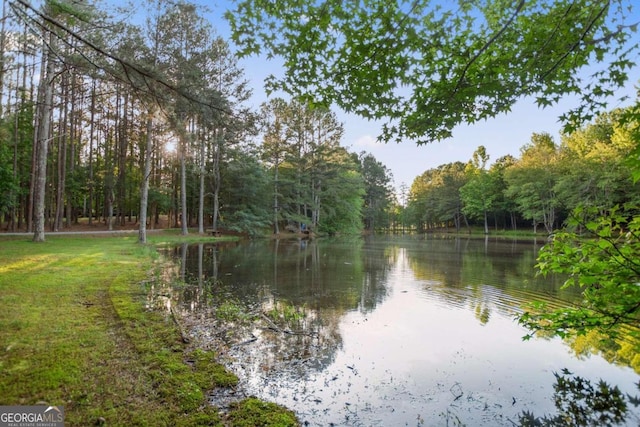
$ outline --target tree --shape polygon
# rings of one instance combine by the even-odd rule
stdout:
[[[430,169],[414,179],[410,188],[410,191],[408,199],[408,216],[411,223],[415,225],[418,231],[424,231],[434,225],[433,223],[427,215],[429,204],[427,194],[429,193],[434,170]]]
[[[224,218],[223,223],[225,228],[239,232],[247,233],[252,236],[259,235],[270,225],[269,203],[271,199],[269,192],[269,181],[265,167],[259,163],[256,153],[239,149],[231,149],[221,181],[224,189],[222,200]]]
[[[402,182],[400,186],[398,196],[400,204],[396,206],[399,211],[399,215],[401,223],[402,231],[403,235],[405,232],[405,226],[407,209],[407,200],[409,188],[405,182]]]
[[[229,113],[223,114],[213,109],[205,107],[202,114],[203,122],[201,126],[205,128],[205,136],[209,137],[211,144],[206,154],[213,155],[211,163],[213,179],[213,197],[214,201],[212,226],[213,230],[217,230],[219,213],[219,200],[221,188],[221,160],[223,156],[223,152],[246,136],[256,134],[254,115],[241,105],[250,98],[251,92],[244,77],[242,69],[238,67],[237,59],[226,42],[220,38],[216,38],[210,47],[207,74],[212,86],[209,91],[211,100],[218,98],[220,104]],[[204,206],[204,188],[201,185],[200,209]],[[204,178],[200,183],[204,186]],[[204,170],[200,171],[204,175]],[[205,165],[203,160],[203,169]]]
[[[391,184],[393,178],[391,172],[371,154],[362,152],[359,157],[361,168],[361,172],[365,186],[364,213],[365,229],[371,231],[375,231],[375,227],[379,226],[387,208],[389,206],[392,193]]]
[[[0,75],[2,93],[1,120],[8,118],[8,112],[17,111],[11,139],[14,147],[13,166],[8,168],[13,183],[6,200],[13,202],[5,218],[17,217],[18,227],[24,216],[31,231],[31,212],[36,213],[38,234],[44,239],[44,223],[49,222],[54,229],[70,223],[81,212],[93,219],[102,216],[111,228],[113,217],[121,224],[136,212],[134,205],[140,203],[140,242],[146,241],[146,215],[150,204],[157,222],[160,206],[167,206],[167,190],[173,183],[169,177],[162,138],[170,127],[180,141],[182,164],[181,191],[181,208],[194,212],[194,188],[200,190],[199,227],[203,226],[204,182],[212,153],[220,154],[221,150],[212,150],[211,129],[227,129],[225,144],[241,139],[248,112],[237,107],[250,93],[238,73],[235,58],[221,39],[211,37],[212,31],[197,11],[197,7],[187,2],[171,3],[154,0],[155,20],[145,33],[140,27],[109,21],[90,4],[52,0],[39,9],[22,0],[7,2],[18,23],[25,25],[21,35],[13,21],[5,17],[0,33],[0,54],[3,65]],[[53,80],[46,80],[48,48],[52,53]],[[37,105],[30,129],[22,123],[32,105]],[[19,147],[27,139],[32,140],[33,150]],[[32,45],[43,44],[43,54],[39,57]],[[39,100],[34,95],[35,80],[41,87]],[[197,168],[201,184],[196,188],[193,172]],[[23,162],[32,151],[33,159],[31,168]],[[41,180],[34,175],[42,169],[38,165],[46,167]],[[24,178],[26,169],[35,174],[29,179]],[[51,89],[49,102],[45,102],[46,89]],[[184,213],[184,226],[193,219]],[[12,63],[22,56],[23,64]],[[35,148],[45,144],[46,152]],[[28,34],[29,30],[43,33]],[[185,30],[175,31],[177,25]]]
[[[530,219],[536,233],[538,224],[542,223],[548,234],[552,233],[556,224],[556,213],[560,203],[555,190],[555,186],[559,175],[557,166],[558,150],[550,134],[546,133],[537,134],[533,133],[530,143],[521,148],[521,159],[506,172],[505,176],[508,184],[507,195],[514,198],[522,215],[526,219]]]
[[[609,113],[601,114],[591,123],[562,138],[559,164],[562,172],[556,187],[556,191],[565,208],[570,211],[580,206],[600,208],[604,216],[612,206],[637,200],[638,188],[633,182],[631,168],[626,164],[634,146],[629,127],[620,123],[620,117],[627,111],[618,109]]]
[[[51,136],[50,122],[53,108],[53,86],[55,77],[54,59],[55,37],[53,32],[45,30],[45,34],[43,38],[43,46],[44,52],[42,57],[41,72],[41,77],[38,92],[38,124],[35,136],[34,152],[36,153],[36,158],[34,174],[34,201],[33,205],[34,219],[34,242],[45,242],[45,205],[47,162],[48,149]]]
[[[156,115],[157,107],[153,98],[147,99],[147,115],[146,119],[143,154],[142,181],[140,191],[140,206],[139,213],[140,219],[138,235],[138,242],[144,244],[147,242],[147,217],[149,205],[150,182],[151,178],[152,162],[154,147],[154,139],[156,135],[154,127],[154,119]],[[146,3],[147,8],[157,10],[147,18],[146,22],[148,41],[148,46],[141,42],[140,44],[146,47],[146,61],[151,69],[156,69],[159,59],[161,38],[160,35],[160,14],[159,7],[151,2]]]
[[[459,162],[449,163],[438,168],[438,172],[435,176],[434,183],[434,189],[429,201],[433,203],[433,213],[437,221],[446,226],[453,225],[458,232],[461,229],[463,221],[468,227],[467,219],[462,210],[462,201],[460,195],[460,188],[466,184],[467,180],[465,173],[466,164]]]
[[[358,169],[358,161],[354,154],[350,154],[342,147],[335,147],[331,152],[331,156],[328,160],[324,172],[320,195],[323,201],[320,216],[321,220],[318,226],[319,231],[332,235],[337,234],[356,234],[362,230],[362,212],[365,193],[365,186],[361,175]]]
[[[640,337],[637,328],[640,316],[640,222],[637,206],[613,207],[607,216],[600,216],[599,209],[592,209],[585,212],[578,210],[569,222],[570,230],[557,233],[552,242],[541,251],[537,266],[542,274],[555,273],[568,274],[564,287],[574,286],[583,289],[581,306],[551,310],[539,303],[533,306],[520,317],[519,321],[532,331],[545,330],[563,337],[585,333],[595,329],[607,337],[614,338],[623,333],[631,334],[637,341]],[[576,232],[578,227],[587,231],[589,239],[585,241],[579,238]],[[636,341],[636,351],[640,351],[639,346]]]
[[[517,206],[515,202],[512,198],[508,197],[505,193],[507,186],[505,178],[505,173],[517,160],[509,154],[496,160],[492,165],[489,172],[493,180],[495,188],[498,192],[496,200],[494,202],[496,216],[502,213],[505,217],[505,228],[506,226],[506,216],[509,217],[511,228],[516,231],[517,225]],[[497,218],[496,220],[496,228],[497,226]]]
[[[460,230],[463,222],[468,225],[466,216],[462,210],[462,203],[460,189],[466,184],[468,177],[465,173],[466,166],[462,161],[441,165],[435,169],[428,170],[413,181],[409,206],[413,216],[413,221],[418,225],[419,229],[455,226],[456,230]]]
[[[354,234],[362,231],[362,211],[365,192],[365,186],[359,170],[359,165],[356,156],[347,152],[343,147],[325,147],[321,152],[322,158],[316,183],[316,190],[319,210],[316,215],[318,231],[331,235],[338,234]]]
[[[551,0],[506,2],[495,0],[449,2],[368,0],[364,2],[322,1],[269,1],[237,0],[236,9],[227,13],[234,41],[241,46],[243,55],[258,53],[282,58],[285,70],[282,78],[270,77],[267,82],[270,90],[281,90],[308,101],[327,106],[334,103],[345,110],[372,119],[387,119],[382,136],[385,140],[413,139],[423,143],[449,137],[454,126],[460,123],[472,123],[510,111],[517,99],[534,96],[539,106],[552,105],[565,95],[574,95],[581,99],[581,105],[563,116],[568,129],[602,109],[611,95],[626,83],[639,44],[630,37],[636,29],[636,22],[627,23],[632,2],[628,0],[597,2],[586,0]],[[586,79],[584,70],[587,65],[592,67]]]
[[[204,90],[207,86],[204,75],[206,55],[205,51],[209,42],[209,27],[199,13],[196,7],[192,4],[181,1],[171,5],[167,13],[160,18],[159,26],[163,43],[160,48],[160,56],[165,63],[166,73],[172,84],[184,91],[195,92]],[[180,197],[181,227],[183,236],[188,234],[188,227],[189,219],[187,205],[187,160],[195,138],[195,117],[197,113],[197,107],[192,101],[177,95],[166,111],[169,120],[178,139],[178,150],[180,166]]]
[[[290,146],[288,139],[289,135],[285,125],[289,111],[288,106],[282,98],[276,98],[271,100],[268,104],[263,104],[262,109],[263,118],[266,122],[265,127],[264,137],[262,145],[262,157],[271,167],[273,171],[273,220],[274,234],[279,234],[280,208],[279,171],[281,164],[285,159]]]
[[[485,169],[489,157],[484,146],[480,146],[474,153],[472,162],[467,166],[469,177],[467,183],[460,188],[460,194],[463,204],[463,212],[470,217],[482,218],[484,223],[484,233],[489,234],[488,223],[488,213],[493,207],[494,202],[497,197],[497,192],[495,188],[493,176]]]
[[[10,167],[11,163],[9,160],[10,158],[10,154],[8,149],[8,145],[2,144],[0,147],[0,217],[9,212],[13,207],[16,202],[17,184]],[[0,129],[0,132],[5,133],[5,129]]]

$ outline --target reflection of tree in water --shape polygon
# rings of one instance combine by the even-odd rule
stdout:
[[[361,256],[363,265],[364,275],[362,282],[362,288],[359,307],[361,312],[371,312],[383,301],[388,294],[387,284],[389,271],[396,263],[399,252],[399,247],[376,243],[375,239],[370,238],[365,241]]]
[[[192,335],[214,347],[225,348],[230,352],[249,351],[241,358],[248,363],[243,368],[263,373],[280,369],[285,363],[290,374],[293,360],[303,369],[321,369],[331,363],[342,344],[339,328],[340,320],[345,313],[352,310],[371,311],[386,297],[386,277],[391,261],[383,246],[364,249],[362,239],[337,241],[333,239],[329,246],[321,241],[292,239],[284,241],[182,245],[166,250],[165,254],[177,261],[177,266],[170,268],[179,286],[162,292],[172,294],[173,304]],[[301,317],[283,322],[268,315],[274,311],[283,310],[289,306]],[[240,307],[242,314],[234,318],[220,315],[221,307],[232,314],[234,305]]]
[[[558,413],[540,416],[528,411],[523,412],[520,417],[520,425],[528,427],[541,426],[600,426],[629,425],[639,425],[640,417],[631,410],[640,407],[640,397],[622,393],[617,386],[613,387],[601,380],[596,384],[592,384],[589,380],[576,376],[566,370],[561,374],[555,374],[554,394],[553,399]],[[637,387],[640,389],[640,382]]]
[[[575,353],[576,357],[583,358],[588,357],[592,354],[600,354],[608,363],[632,367],[640,375],[640,354],[635,350],[640,346],[637,340],[638,330],[628,327],[620,329],[619,336],[613,338],[598,331],[593,330],[566,340]]]
[[[488,304],[484,302],[480,301],[481,302],[476,303],[475,310],[474,310],[476,318],[479,320],[482,325],[487,324],[490,319],[491,312]]]
[[[495,239],[445,238],[448,244],[442,245],[442,238],[429,237],[417,245],[408,246],[407,251],[415,277],[425,282],[425,288],[433,298],[439,299],[448,305],[459,307],[468,307],[483,325],[490,320],[492,311],[496,311],[506,316],[510,316],[519,311],[522,303],[545,295],[552,295],[556,298],[571,299],[571,295],[559,291],[558,281],[553,276],[543,279],[535,277],[536,254],[541,244],[534,241],[499,240]]]
[[[296,240],[284,241],[267,241],[238,244],[234,243],[229,244],[180,246],[170,249],[168,254],[172,259],[181,260],[183,275],[182,280],[190,284],[222,282],[232,284],[234,296],[242,300],[254,300],[260,296],[255,294],[256,286],[268,287],[271,292],[298,304],[314,300],[326,307],[333,307],[345,310],[363,309],[370,310],[382,301],[386,294],[385,283],[390,261],[383,247],[363,249],[362,239],[338,241],[333,240],[328,244],[321,241]]]

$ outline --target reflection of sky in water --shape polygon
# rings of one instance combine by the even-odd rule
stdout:
[[[408,250],[396,248],[391,262],[375,284],[384,294],[373,307],[351,309],[321,308],[316,315],[320,325],[320,337],[289,335],[262,328],[255,328],[252,333],[255,340],[249,344],[231,347],[226,355],[245,387],[245,393],[271,400],[295,410],[302,421],[314,425],[454,425],[458,420],[467,425],[514,425],[523,409],[539,415],[554,412],[552,397],[553,373],[566,368],[578,375],[596,381],[601,378],[631,394],[639,377],[632,370],[611,365],[598,356],[578,361],[567,346],[559,340],[536,339],[521,341],[525,332],[514,319],[512,309],[530,296],[484,283],[477,286],[444,286],[441,278],[417,279],[413,269],[419,257],[409,259]],[[423,263],[435,262],[425,256]],[[287,289],[281,283],[278,290]]]

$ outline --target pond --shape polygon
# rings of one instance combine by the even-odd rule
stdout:
[[[527,412],[540,416],[558,413],[554,401],[555,374],[569,373],[596,384],[601,379],[635,397],[640,376],[628,364],[635,355],[624,354],[624,344],[613,342],[606,348],[596,349],[597,337],[587,336],[571,342],[542,336],[523,341],[527,332],[515,320],[523,304],[536,300],[555,306],[569,304],[577,298],[575,291],[560,290],[562,279],[536,277],[534,267],[537,254],[544,241],[526,241],[440,237],[408,236],[302,240],[295,239],[184,245],[163,250],[171,261],[171,285],[154,287],[149,298],[154,305],[170,307],[196,345],[218,351],[223,362],[241,378],[235,397],[253,395],[292,408],[304,425],[388,426],[393,425],[519,425],[520,417]],[[639,425],[638,409],[631,406],[627,418],[628,425]],[[223,407],[228,396],[213,396],[212,403]]]

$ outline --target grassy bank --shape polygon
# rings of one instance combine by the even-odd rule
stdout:
[[[163,314],[145,310],[147,282],[152,275],[156,253],[153,246],[139,246],[135,237],[75,237],[49,236],[47,242],[38,245],[25,238],[0,237],[0,368],[0,405],[30,405],[42,402],[65,407],[66,426],[106,425],[113,426],[296,425],[291,413],[271,404],[248,399],[224,417],[207,404],[206,392],[217,387],[233,386],[238,379],[215,362],[213,354],[191,349],[183,343],[174,322]],[[181,241],[181,236],[159,234],[149,238],[152,243]]]

